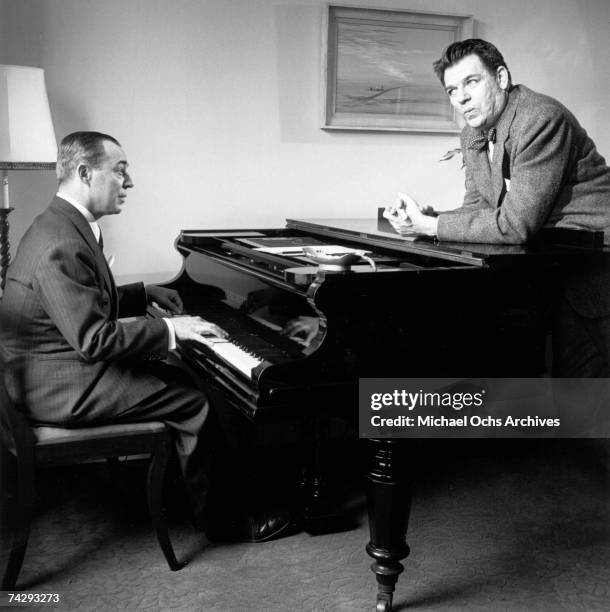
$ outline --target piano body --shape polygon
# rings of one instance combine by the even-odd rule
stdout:
[[[382,217],[375,219],[348,219],[288,220],[285,229],[182,231],[174,244],[184,258],[181,273],[165,285],[179,290],[187,312],[216,323],[230,334],[229,342],[182,343],[178,349],[186,362],[210,385],[222,394],[227,405],[255,423],[340,412],[357,422],[358,377],[523,377],[543,375],[545,368],[545,314],[550,293],[548,282],[562,265],[595,252],[559,235],[561,246],[542,242],[527,247],[438,243],[425,239],[407,239],[396,234]],[[400,562],[409,552],[405,540],[411,499],[402,440],[370,440],[370,462],[366,476],[371,539],[367,547],[378,582],[377,610],[390,610],[395,583],[403,568]],[[376,269],[364,261],[344,270],[322,269],[302,253],[305,245],[329,245],[368,251]],[[312,334],[310,343],[282,334],[285,325],[299,319]],[[163,316],[153,309],[151,316]]]

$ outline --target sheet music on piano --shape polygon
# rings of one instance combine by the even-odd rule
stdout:
[[[301,249],[305,246],[317,246],[325,243],[313,237],[287,236],[276,236],[258,237],[237,238],[236,241],[237,242],[253,247],[257,250],[261,250],[269,248],[287,248],[290,250],[297,250]]]
[[[326,244],[322,245],[315,245],[304,245],[303,247],[287,246],[263,247],[258,247],[253,250],[266,253],[289,256],[302,256],[309,257],[305,249],[311,247],[318,249],[325,255],[330,256],[339,256],[349,254],[360,254],[364,250],[340,245],[330,245]]]

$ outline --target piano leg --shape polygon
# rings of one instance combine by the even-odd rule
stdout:
[[[301,429],[302,435],[302,469],[301,478],[298,486],[301,518],[305,531],[313,535],[347,530],[355,526],[353,517],[345,512],[345,508],[331,494],[328,483],[328,459],[323,452],[330,441],[330,424],[327,417],[315,416],[303,421]]]
[[[302,424],[302,448],[304,449],[301,479],[299,486],[300,490],[301,510],[303,514],[303,522],[307,532],[319,518],[325,516],[321,506],[323,502],[322,483],[322,462],[321,458],[322,446],[322,440],[326,431],[320,418],[315,417],[305,420]],[[312,531],[317,532],[315,526]]]
[[[378,588],[376,612],[390,612],[392,608],[392,599],[398,577],[404,568],[400,560],[408,556],[410,551],[406,543],[406,534],[410,512],[411,494],[404,440],[386,439],[372,439],[367,441],[372,447],[369,467],[366,473],[366,489],[370,534],[370,541],[366,547],[367,553],[376,560],[371,567],[376,576]]]

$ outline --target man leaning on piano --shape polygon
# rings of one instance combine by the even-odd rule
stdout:
[[[466,193],[461,208],[436,214],[432,208],[420,204],[402,192],[393,206],[388,206],[384,214],[399,233],[433,236],[440,241],[456,241],[469,243],[524,244],[544,227],[561,227],[605,232],[604,243],[610,245],[610,170],[587,134],[570,111],[553,98],[537,93],[522,85],[512,85],[510,73],[502,55],[491,43],[476,38],[451,44],[433,65],[454,109],[464,117],[466,124],[461,134],[461,147],[466,173]],[[607,253],[592,266],[572,268],[561,281],[553,315],[553,375],[560,377],[610,377],[610,257]]]

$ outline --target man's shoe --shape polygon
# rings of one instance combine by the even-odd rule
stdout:
[[[253,543],[264,542],[288,535],[293,532],[293,526],[290,515],[287,511],[268,512],[261,511],[251,514],[247,514],[231,519],[222,519],[207,525],[204,529],[208,538],[213,541],[222,542],[249,542]]]
[[[243,541],[255,543],[268,541],[274,539],[287,535],[291,531],[292,523],[290,514],[286,511],[280,511],[276,512],[260,512],[244,516],[241,526],[238,523],[238,531],[241,533]]]

